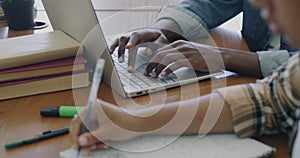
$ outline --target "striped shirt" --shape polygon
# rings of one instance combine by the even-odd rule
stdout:
[[[244,138],[245,137],[257,137],[265,134],[282,133],[291,134],[294,125],[299,116],[296,117],[296,109],[300,107],[300,57],[299,53],[289,59],[289,61],[280,67],[269,77],[262,80],[258,80],[256,84],[249,84],[239,85],[218,89],[215,92],[221,95],[224,99],[226,103],[230,108],[233,120],[234,130],[238,137]]]

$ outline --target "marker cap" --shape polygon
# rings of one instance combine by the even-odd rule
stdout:
[[[41,116],[52,117],[59,117],[59,106],[55,107],[44,107],[40,110],[40,114]]]
[[[41,117],[42,116],[49,117],[74,117],[74,115],[75,115],[83,109],[85,107],[79,106],[58,106],[54,107],[43,107],[40,112]]]

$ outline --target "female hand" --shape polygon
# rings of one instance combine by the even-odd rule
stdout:
[[[99,150],[108,148],[109,144],[106,144],[106,141],[122,141],[131,139],[136,137],[139,135],[135,132],[132,132],[134,127],[128,114],[115,105],[105,102],[101,100],[97,100],[97,103],[92,107],[88,129],[88,132],[81,134],[80,133],[81,126],[83,125],[83,121],[87,112],[87,107],[72,119],[70,130],[70,134],[74,149],[79,149],[79,145],[88,156],[91,150]]]

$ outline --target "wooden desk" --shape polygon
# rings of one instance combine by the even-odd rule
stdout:
[[[68,135],[63,136],[24,146],[9,150],[5,150],[3,146],[7,143],[13,141],[29,138],[36,134],[46,130],[58,128],[69,125],[71,119],[67,118],[45,118],[40,116],[39,112],[41,107],[61,105],[75,105],[74,99],[79,99],[73,96],[72,90],[65,91],[45,94],[8,100],[0,101],[0,133],[1,137],[0,142],[0,157],[3,158],[32,158],[36,157],[51,158],[57,158],[60,151],[71,147],[71,142]],[[255,82],[254,78],[239,76],[235,76],[221,79],[208,80],[198,83],[187,85],[182,88],[192,90],[190,89],[200,88],[199,92],[201,95],[210,93],[212,88],[211,85],[212,82],[215,88],[237,84]],[[228,34],[223,30],[217,30],[214,36],[217,45],[240,49],[247,49],[246,45],[239,34],[232,36],[225,36]],[[278,135],[274,136],[269,136],[258,139],[263,142],[277,148],[277,152],[271,157],[276,158],[283,158],[288,157],[287,138],[282,135]],[[193,98],[199,96],[194,94],[183,91],[179,88],[175,88],[168,91],[165,102],[171,102],[183,99]],[[112,93],[111,89],[106,84],[101,84],[99,94],[100,98],[109,102],[115,102],[114,98],[119,101],[130,101]],[[0,23],[0,36],[4,38],[34,33],[35,32],[31,30],[21,31],[12,31],[8,29],[5,23]],[[137,103],[144,105],[152,101],[149,96],[143,96],[132,99]],[[76,93],[81,95],[82,100],[86,100],[89,88],[76,89]],[[161,98],[161,92],[150,95],[154,98]],[[84,101],[75,103],[78,105],[85,105]]]

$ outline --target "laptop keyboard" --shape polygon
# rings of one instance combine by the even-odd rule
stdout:
[[[154,78],[151,76],[146,76],[142,73],[144,72],[147,65],[147,63],[139,63],[137,60],[136,67],[133,73],[129,73],[127,70],[128,64],[128,53],[125,53],[125,59],[123,63],[119,63],[117,53],[114,53],[111,55],[115,66],[119,76],[122,84],[125,89],[126,90],[130,91],[134,90],[147,89],[150,87],[156,87],[163,86],[170,83],[177,82],[178,80],[175,75],[176,74],[171,74],[167,77],[166,78],[162,77]]]

